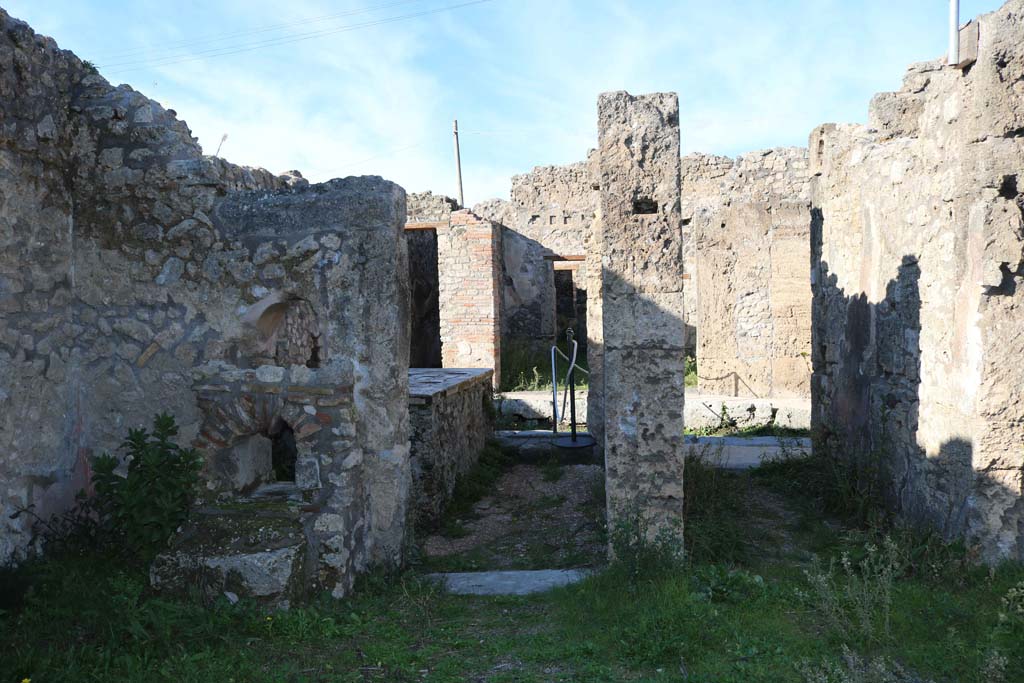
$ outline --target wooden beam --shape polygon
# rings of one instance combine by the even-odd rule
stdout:
[[[405,225],[405,230],[435,230],[442,227],[446,227],[450,224],[446,221],[425,221],[417,222],[407,222]]]
[[[549,254],[544,256],[544,260],[559,262],[559,261],[570,262],[580,262],[585,261],[586,257],[585,255],[565,255]]]

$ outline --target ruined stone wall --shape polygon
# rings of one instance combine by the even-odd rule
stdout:
[[[500,295],[501,251],[501,231],[497,226],[467,210],[453,212],[449,226],[438,228],[438,255],[440,315],[440,332],[444,368],[493,368],[495,387],[500,383],[501,307]]]
[[[688,272],[687,318],[696,321],[695,329],[688,324],[689,335],[698,331],[695,348],[699,374],[699,389],[702,393],[750,397],[785,397],[810,395],[810,359],[811,293],[808,273],[810,222],[807,150],[790,148],[748,153],[734,160],[722,156],[692,155],[683,158],[682,201]]]
[[[90,457],[116,449],[130,427],[148,425],[157,410],[176,416],[184,443],[195,442],[208,456],[209,487],[220,487],[214,463],[250,427],[216,412],[230,406],[246,408],[290,395],[301,413],[290,418],[315,444],[304,454],[320,467],[319,487],[309,487],[308,497],[321,512],[307,515],[304,524],[316,561],[309,565],[316,581],[327,589],[344,592],[351,580],[350,570],[400,557],[409,474],[406,390],[408,267],[401,227],[405,216],[404,191],[378,178],[346,179],[312,187],[296,175],[280,177],[204,156],[186,126],[169,111],[126,86],[113,87],[73,55],[0,11],[0,246],[0,493],[4,517],[0,531],[0,564],[24,555],[32,541],[29,517],[8,518],[15,509],[31,505],[43,516],[62,510],[88,481]],[[331,401],[346,401],[353,416],[333,422]]]
[[[652,533],[662,528],[681,532],[683,501],[684,322],[682,224],[680,205],[679,106],[676,94],[660,93],[638,96],[616,92],[602,94],[598,100],[600,216],[596,241],[602,264],[602,298],[587,308],[602,308],[603,325],[602,374],[604,451],[610,525],[631,507],[651,519]],[[589,403],[595,401],[595,388],[590,386]]]
[[[442,366],[438,293],[439,287],[437,237],[436,229],[440,225],[448,225],[452,211],[456,209],[458,203],[450,198],[428,192],[410,194],[407,199],[407,238],[409,258],[411,308],[410,313],[411,328],[410,367],[438,368]]]
[[[446,506],[451,500],[457,481],[473,468],[494,428],[494,409],[492,405],[492,372],[488,370],[414,370],[410,371],[410,410],[412,454],[411,459],[416,520],[418,524],[431,525],[439,522]]]
[[[546,354],[556,335],[555,281],[550,256],[577,256],[585,254],[585,240],[596,211],[597,199],[588,163],[582,162],[565,166],[535,167],[531,173],[513,176],[510,200],[491,200],[474,206],[474,212],[502,226],[502,257],[504,276],[502,329],[506,345],[530,353]],[[582,267],[572,273],[576,289],[585,291],[587,274]]]
[[[813,182],[813,422],[818,448],[840,457],[875,458],[881,463],[893,507],[904,516],[936,526],[949,536],[966,536],[988,560],[1024,557],[1024,492],[1022,486],[1024,426],[1024,318],[1021,314],[1024,271],[1024,46],[1024,0],[1012,0],[997,12],[981,17],[976,63],[962,70],[935,61],[911,66],[900,91],[878,95],[872,102],[869,125],[823,125],[810,136]]]

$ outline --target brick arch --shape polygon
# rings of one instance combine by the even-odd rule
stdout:
[[[198,389],[198,403],[202,415],[201,428],[193,446],[204,453],[206,464],[204,469],[210,480],[225,484],[222,466],[233,457],[233,450],[243,445],[244,440],[256,435],[270,436],[276,420],[283,420],[292,430],[300,456],[305,454],[307,468],[319,472],[317,454],[334,453],[340,445],[338,434],[352,432],[351,386],[332,386],[288,385],[284,380],[285,368],[271,368],[278,371],[280,381],[273,383],[234,381],[204,385]],[[232,378],[257,380],[257,370],[234,370]],[[316,475],[304,479],[303,488],[318,488]],[[300,479],[297,464],[296,483]]]

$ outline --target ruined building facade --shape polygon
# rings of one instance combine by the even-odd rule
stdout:
[[[307,583],[341,594],[356,571],[376,562],[392,563],[401,558],[409,483],[407,379],[408,327],[408,266],[404,240],[405,192],[380,178],[352,178],[311,186],[296,175],[280,177],[204,156],[185,124],[169,111],[126,86],[113,87],[78,58],[0,12],[0,366],[0,564],[24,556],[32,541],[29,515],[10,518],[17,509],[29,507],[44,517],[68,507],[78,489],[89,486],[89,460],[105,451],[115,452],[130,427],[149,425],[155,412],[170,412],[179,422],[181,442],[195,444],[204,455],[205,494],[214,502],[241,495],[274,477],[267,464],[268,442],[286,432],[294,442],[294,493],[304,507],[288,507],[273,540],[258,540],[268,563],[286,564]]]
[[[977,545],[985,559],[1024,558],[1023,407],[1024,143],[1024,0],[1012,0],[962,31],[963,64],[924,63],[910,68],[902,91],[876,96],[867,126],[828,124],[813,132],[808,150],[775,149],[730,159],[700,155],[680,158],[679,102],[673,94],[600,96],[598,146],[586,163],[539,168],[514,180],[511,199],[461,209],[442,196],[413,195],[375,176],[310,185],[296,173],[279,176],[204,156],[183,121],[127,86],[113,87],[87,65],[0,11],[0,507],[0,564],[24,557],[34,545],[27,508],[44,517],[66,508],[90,479],[89,462],[161,410],[178,418],[181,442],[197,446],[204,458],[202,515],[153,567],[153,585],[170,588],[192,573],[215,586],[240,573],[280,604],[313,587],[344,595],[356,574],[374,564],[400,564],[414,515],[435,519],[491,427],[485,409],[509,348],[546,349],[569,319],[586,331],[590,377],[587,425],[605,459],[610,516],[637,507],[662,528],[677,529],[682,516],[685,357],[695,343],[702,391],[726,396],[812,396],[815,448],[828,457],[868,459],[896,513]],[[242,534],[267,488],[284,494],[258,531]],[[212,553],[200,541],[219,534],[231,540]],[[290,460],[284,476],[272,465],[284,452]],[[410,393],[409,364],[422,368]]]
[[[878,95],[871,103],[869,125],[824,125],[811,134],[813,325],[813,421],[820,449],[876,460],[882,467],[893,509],[911,519],[938,527],[951,537],[966,536],[989,559],[1024,558],[1024,401],[1024,308],[1024,40],[1024,1],[1013,0],[961,31],[962,54],[972,58],[960,69],[938,61],[911,66],[900,91]]]

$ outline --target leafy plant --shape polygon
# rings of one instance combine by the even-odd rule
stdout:
[[[128,553],[144,559],[151,556],[164,546],[173,533],[188,520],[189,509],[198,481],[202,459],[194,449],[182,448],[171,440],[179,433],[174,418],[166,413],[154,416],[152,433],[143,428],[131,429],[121,448],[126,451],[127,470],[124,476],[117,472],[121,461],[108,453],[95,459],[93,480],[96,488],[96,504],[101,526],[106,527],[114,536],[122,538]]]
[[[631,588],[635,588],[641,582],[676,572],[681,569],[684,552],[679,528],[667,522],[656,527],[653,519],[634,503],[620,505],[610,529],[609,535],[613,554],[612,571],[623,573]]]
[[[1000,622],[1024,629],[1024,581],[1022,581],[1015,586],[1011,588],[1001,600],[1003,610],[1000,614]]]
[[[697,359],[693,356],[688,356],[685,358],[684,373],[684,382],[686,387],[693,387],[697,386],[699,380],[697,366]]]

